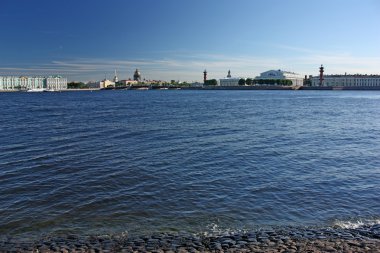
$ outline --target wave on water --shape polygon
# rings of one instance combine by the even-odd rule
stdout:
[[[380,217],[375,217],[377,218],[353,218],[345,220],[335,220],[333,223],[333,227],[343,228],[344,229],[357,229],[357,228],[373,226],[375,225],[380,224]]]
[[[235,228],[224,227],[215,223],[211,223],[207,225],[205,231],[202,232],[204,233],[200,233],[204,236],[217,236],[224,235],[243,234],[249,231],[246,229],[239,229]]]
[[[380,104],[380,96],[379,92],[326,92],[262,91],[252,92],[214,91],[132,92],[111,91],[102,93],[63,93],[59,95],[31,96],[23,93],[1,94],[0,108],[4,108],[0,120],[0,236],[39,237],[43,234],[76,234],[80,235],[115,234],[125,231],[134,236],[160,232],[183,232],[214,235],[272,230],[335,229],[369,227],[374,224],[380,224],[380,170],[380,118],[376,117]]]

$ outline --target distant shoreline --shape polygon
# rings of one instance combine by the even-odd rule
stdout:
[[[334,86],[321,86],[323,87],[315,86],[232,86],[228,87],[217,86],[213,87],[203,87],[199,89],[206,90],[335,90],[368,90],[380,90],[380,86],[348,86],[344,87],[340,86],[332,87]]]
[[[52,92],[63,92],[86,91],[94,91],[117,90],[172,90],[307,90],[305,91],[312,90],[342,91],[352,91],[356,90],[365,91],[380,91],[380,86],[318,86],[278,86],[272,85],[274,86],[214,86],[192,87],[183,87],[177,86],[171,87],[141,86],[129,87],[95,88],[73,89],[68,89]],[[0,90],[0,93],[26,92],[27,91],[11,90]]]

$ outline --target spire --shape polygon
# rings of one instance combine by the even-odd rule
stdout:
[[[117,73],[115,68],[115,71],[114,80],[113,80],[115,83],[118,82],[118,78]]]
[[[231,73],[229,69],[228,73],[227,78],[231,78]]]

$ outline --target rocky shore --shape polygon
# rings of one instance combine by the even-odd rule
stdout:
[[[229,233],[214,235],[193,235],[180,233],[176,234],[163,233],[137,237],[131,237],[127,235],[99,236],[90,236],[84,237],[73,235],[69,235],[62,237],[48,237],[33,241],[8,238],[0,240],[0,252],[120,252],[290,252],[380,252],[380,224],[353,229],[327,228],[323,229],[299,228],[262,229],[253,232]]]

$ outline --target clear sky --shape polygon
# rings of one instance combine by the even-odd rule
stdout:
[[[281,69],[309,75],[317,75],[320,64],[324,65],[326,74],[360,73],[365,74],[380,74],[380,0],[322,0],[316,1],[294,0],[81,0],[0,0],[0,75],[38,75],[61,74],[67,76],[69,80],[85,81],[102,79],[106,76],[112,79],[114,69],[118,70],[119,79],[131,78],[135,69],[140,68],[143,78],[152,79],[190,81],[201,81],[204,68],[209,72],[208,77],[218,79],[226,76],[230,68],[233,76],[254,77],[261,72],[272,69]]]

